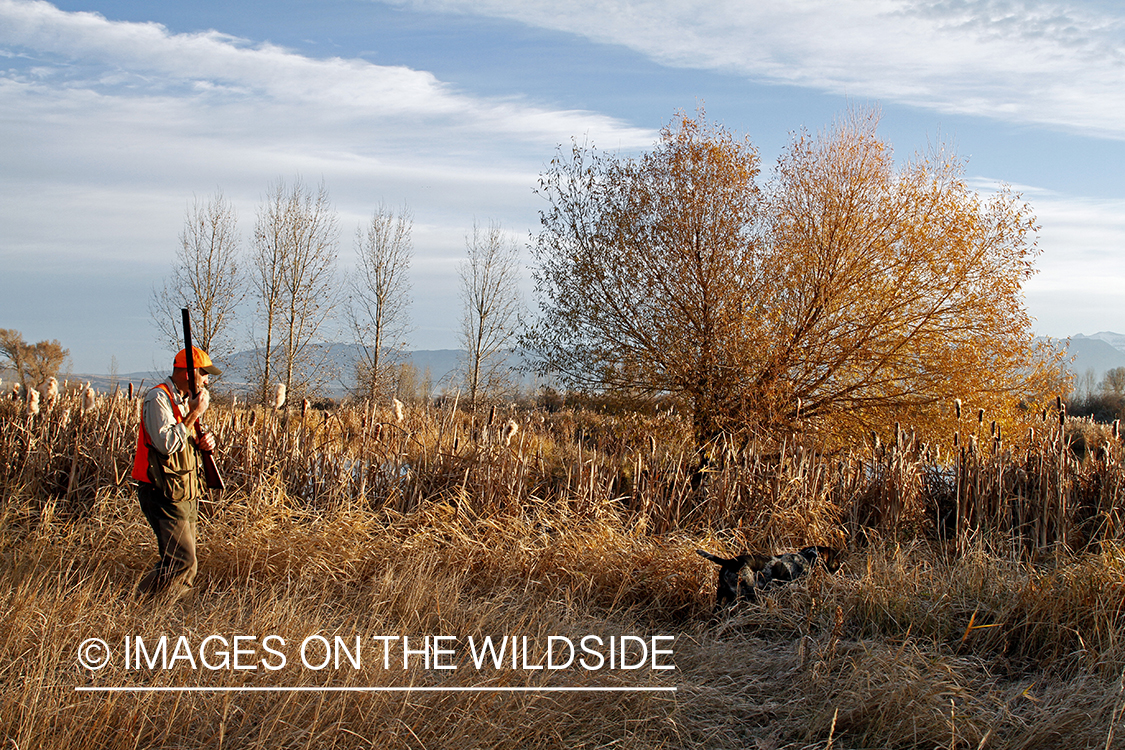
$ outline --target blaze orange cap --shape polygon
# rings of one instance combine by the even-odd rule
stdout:
[[[215,376],[221,375],[221,370],[215,366],[207,353],[197,347],[193,346],[193,363],[196,368]],[[174,361],[174,368],[187,369],[187,357],[185,348],[176,355]]]

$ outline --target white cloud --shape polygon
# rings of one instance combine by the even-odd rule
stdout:
[[[396,66],[382,66],[355,59],[312,59],[270,44],[256,44],[214,31],[192,34],[173,34],[160,24],[113,22],[96,13],[66,13],[43,1],[0,0],[0,44],[28,51],[43,64],[21,76],[9,71],[10,84],[96,91],[104,95],[188,98],[197,107],[250,105],[297,110],[323,124],[374,120],[381,122],[409,120],[413,127],[436,127],[477,135],[503,136],[550,145],[568,141],[574,134],[589,133],[601,142],[629,147],[651,144],[654,133],[590,112],[552,110],[524,102],[496,101],[462,95],[427,72]]]
[[[1125,15],[1064,3],[1030,0],[791,0],[787,2],[748,2],[744,0],[430,0],[395,0],[400,4],[423,9],[474,13],[512,19],[536,26],[574,33],[595,41],[626,46],[670,66],[731,71],[764,80],[962,114],[981,115],[1011,121],[1038,123],[1116,139],[1125,138]]]
[[[316,60],[270,45],[255,45],[222,33],[173,34],[159,24],[114,22],[94,13],[64,13],[48,3],[0,0],[0,46],[16,64],[0,72],[0,184],[6,196],[0,212],[8,231],[0,256],[32,250],[63,258],[88,253],[92,243],[126,254],[151,245],[157,233],[175,238],[186,198],[222,186],[252,216],[254,204],[269,179],[296,173],[327,181],[343,212],[362,216],[374,202],[411,200],[423,217],[463,229],[475,215],[534,221],[531,186],[556,145],[585,134],[610,148],[648,146],[657,134],[596,113],[545,108],[525,101],[477,98],[455,91],[427,72],[340,59]],[[62,241],[59,221],[34,222],[47,213],[83,219],[87,242]],[[132,221],[111,221],[131,206],[135,209]],[[146,194],[144,213],[133,196],[140,191]]]
[[[1040,247],[1044,250],[1037,264],[1040,272],[1028,286],[1029,291],[1038,292],[1060,291],[1101,293],[1118,296],[1119,302],[1115,307],[1121,311],[1125,297],[1125,199],[1105,200],[1052,197],[1045,196],[1032,201],[1040,226]]]

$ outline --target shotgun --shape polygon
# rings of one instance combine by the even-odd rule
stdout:
[[[182,308],[182,314],[185,345],[186,363],[188,371],[188,380],[192,399],[199,397],[195,377],[194,354],[191,335],[190,316],[188,308]],[[211,451],[200,449],[202,458],[205,479],[205,483],[208,488],[222,490],[226,488],[218,469]],[[206,431],[201,420],[196,420],[195,426],[197,441]]]

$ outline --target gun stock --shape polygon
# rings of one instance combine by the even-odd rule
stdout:
[[[182,317],[185,343],[186,363],[188,371],[188,380],[192,399],[197,398],[198,392],[195,380],[195,373],[194,352],[192,344],[189,309],[182,308]],[[225,484],[219,472],[211,451],[201,449],[205,483],[208,488],[221,490],[225,489]],[[197,440],[203,437],[205,428],[201,420],[196,420],[195,427]]]

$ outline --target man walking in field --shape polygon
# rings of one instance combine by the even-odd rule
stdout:
[[[206,387],[210,376],[222,373],[204,351],[193,347],[194,374],[197,396],[192,399],[186,348],[175,355],[172,376],[148,391],[144,399],[132,478],[138,482],[138,496],[141,508],[157,537],[159,556],[156,566],[143,577],[138,586],[138,595],[151,595],[166,591],[174,601],[189,593],[197,571],[195,543],[199,501],[205,490],[200,470],[202,465],[201,452],[215,449],[215,439],[209,431],[196,438],[192,437],[195,424],[209,408],[209,395]]]

